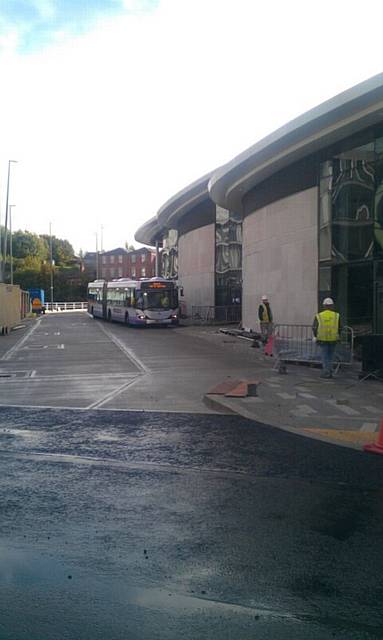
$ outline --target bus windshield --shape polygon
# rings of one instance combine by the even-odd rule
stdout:
[[[178,305],[177,294],[177,290],[171,289],[173,290],[155,290],[145,291],[143,295],[143,308],[152,310],[156,309],[165,310],[175,309]]]

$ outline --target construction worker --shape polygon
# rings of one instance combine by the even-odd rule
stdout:
[[[266,295],[262,295],[261,302],[258,309],[258,316],[260,323],[260,328],[263,339],[265,343],[269,337],[272,333],[273,327],[273,318],[270,304]]]
[[[325,378],[332,378],[332,372],[333,360],[337,343],[339,339],[340,329],[340,314],[334,311],[334,302],[332,298],[325,298],[323,302],[323,310],[315,316],[312,328],[314,337],[321,349],[322,363],[323,370],[320,377]]]

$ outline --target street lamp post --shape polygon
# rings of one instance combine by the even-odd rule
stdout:
[[[5,265],[7,250],[7,238],[8,216],[9,189],[10,179],[10,171],[11,163],[17,163],[17,160],[8,160],[8,169],[7,186],[6,197],[5,220],[4,230],[3,247],[3,266],[0,275],[2,281],[4,280],[5,272]]]
[[[12,208],[16,205],[9,205],[9,217],[10,237],[10,284],[13,285],[13,247],[12,226]]]
[[[98,234],[97,232],[95,233],[96,239],[96,278],[98,281],[99,277],[99,259],[98,240]]]
[[[50,267],[51,265],[50,274],[50,290],[51,308],[51,312],[53,312],[53,301],[54,297],[53,292],[54,292],[53,281],[53,249],[52,230],[52,226],[50,221],[49,225],[50,245]]]

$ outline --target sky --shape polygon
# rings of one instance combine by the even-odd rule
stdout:
[[[76,251],[110,250],[127,242],[135,244],[134,233],[170,198],[198,178],[220,166],[290,120],[348,88],[383,71],[382,36],[383,3],[379,0],[323,0],[319,3],[304,0],[50,0],[0,0],[0,219],[4,224],[8,170],[10,166],[9,201],[12,207],[13,229],[27,229],[36,233],[48,233],[51,222],[53,235],[70,240]]]

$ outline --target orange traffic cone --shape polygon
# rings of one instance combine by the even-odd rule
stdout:
[[[367,452],[370,452],[379,454],[383,455],[383,419],[381,419],[380,428],[380,430],[377,442],[364,445],[363,450]]]

